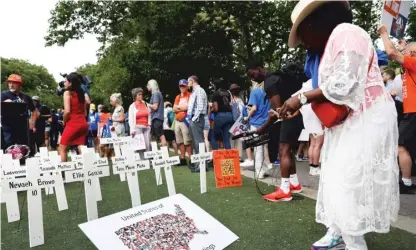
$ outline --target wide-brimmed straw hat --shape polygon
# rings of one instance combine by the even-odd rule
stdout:
[[[301,42],[300,38],[297,34],[297,29],[299,25],[305,18],[311,14],[317,9],[324,4],[330,2],[334,2],[332,1],[310,0],[300,0],[297,4],[292,12],[291,17],[292,23],[293,23],[289,36],[288,45],[289,47],[294,48],[298,46]],[[346,8],[349,8],[349,4],[348,1],[340,1],[345,3]]]

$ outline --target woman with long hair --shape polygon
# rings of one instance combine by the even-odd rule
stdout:
[[[393,100],[384,85],[377,62],[377,58],[372,41],[368,33],[359,27],[352,24],[352,13],[347,1],[321,1],[301,0],[296,6],[292,14],[293,27],[289,36],[289,47],[295,47],[302,42],[308,51],[308,57],[305,68],[312,80],[313,90],[304,92],[287,100],[280,109],[279,114],[283,119],[297,111],[303,104],[314,103],[315,111],[321,120],[331,119],[333,125],[326,128],[321,160],[321,174],[316,207],[316,221],[328,227],[327,234],[313,245],[311,249],[329,249],[344,242],[349,250],[367,250],[364,234],[369,232],[388,233],[391,221],[397,218],[399,208],[398,167],[397,161],[398,141],[397,114]],[[325,112],[317,112],[329,109],[334,110],[349,110],[349,114],[340,119],[336,118],[341,116],[325,116]]]
[[[119,136],[124,136],[125,134],[125,128],[124,124],[125,118],[124,108],[122,107],[122,103],[121,94],[119,93],[115,93],[110,96],[110,104],[114,107],[114,111],[112,115],[109,119],[113,121],[113,126],[115,129],[115,133]]]
[[[87,112],[84,92],[81,88],[81,83],[80,78],[78,74],[74,72],[66,76],[66,80],[64,84],[65,88],[65,91],[63,96],[64,106],[63,122],[65,126],[60,142],[59,148],[58,150],[61,157],[62,162],[67,162],[67,150],[69,146],[77,145],[78,147],[85,144],[88,128],[88,124],[85,118],[87,116]],[[81,152],[80,147],[78,152]]]

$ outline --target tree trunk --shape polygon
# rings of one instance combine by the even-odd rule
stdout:
[[[253,48],[251,42],[251,38],[248,26],[245,20],[241,20],[241,26],[243,37],[244,43],[246,47],[247,55],[247,61],[251,61],[254,59],[253,52]]]

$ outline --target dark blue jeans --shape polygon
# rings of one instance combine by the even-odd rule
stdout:
[[[225,149],[231,149],[231,145],[230,140],[231,135],[229,131],[234,123],[233,116],[232,112],[220,112],[215,114],[214,125],[214,137],[217,138],[221,138],[222,136],[222,139]],[[217,140],[213,140],[212,142],[212,146],[213,150],[217,150],[218,149],[218,145]]]

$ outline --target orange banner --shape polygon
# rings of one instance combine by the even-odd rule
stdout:
[[[213,159],[214,169],[216,180],[216,187],[219,188],[237,186],[242,186],[242,181],[240,169],[239,154],[238,150],[214,150],[213,153]]]

